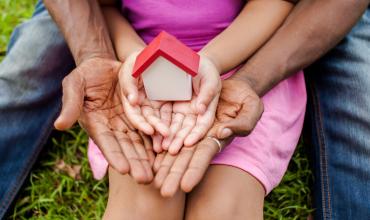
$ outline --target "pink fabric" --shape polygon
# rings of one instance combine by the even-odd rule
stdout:
[[[122,10],[125,16],[145,42],[148,43],[163,30],[175,36],[186,45],[197,51],[207,44],[212,39],[225,29],[234,19],[238,15],[244,4],[244,0],[163,0],[159,1],[149,0],[122,0]]]
[[[283,81],[265,95],[262,99],[264,106],[264,112],[260,120],[254,130],[249,136],[236,138],[213,159],[212,164],[222,164],[237,167],[248,172],[258,179],[264,186],[267,194],[279,184],[286,170],[299,139],[303,124],[306,104],[306,93],[303,72],[300,72],[288,79]]]
[[[306,102],[306,93],[303,72],[299,73],[288,79],[283,81],[262,98],[265,109],[264,113],[253,132],[248,137],[237,138],[212,160],[212,164],[222,164],[237,167],[251,174],[262,183],[267,194],[280,182],[287,168],[288,164],[298,142],[303,124]],[[139,35],[148,43],[162,30],[169,32],[194,50],[199,50],[228,26],[238,14],[244,5],[242,0],[164,0],[160,1],[140,0],[122,0],[124,13]],[[108,164],[95,144],[90,139],[88,153],[89,159],[95,178],[100,179],[105,175]]]
[[[94,142],[90,139],[89,138],[88,149],[88,153],[87,151],[90,166],[93,174],[93,177],[98,180],[103,179],[106,174],[108,166],[108,163],[104,156],[100,150]]]

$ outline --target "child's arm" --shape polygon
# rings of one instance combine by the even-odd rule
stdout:
[[[120,61],[124,62],[128,57],[130,55],[135,52],[142,50],[146,45],[138,35],[135,31],[131,25],[126,19],[120,12],[117,7],[109,6],[102,7],[103,14],[105,18],[117,56]]]
[[[200,72],[205,72],[197,77],[192,81],[208,82],[212,80],[215,73],[224,73],[240,64],[260,48],[273,34],[286,18],[293,6],[293,4],[283,0],[250,0],[246,5],[241,12],[228,28],[227,28],[211,41],[200,51],[200,55],[204,58],[206,64],[200,66]],[[194,144],[202,138],[205,134],[205,129],[199,130],[200,126],[196,126],[185,139],[185,145],[190,146]],[[204,100],[211,101],[218,97],[208,91],[217,91],[213,88],[211,89],[204,86],[197,89],[204,96],[198,95],[196,103],[204,103]],[[208,123],[213,121],[210,116],[206,120],[202,121],[203,126],[208,128],[212,125]],[[194,89],[197,90],[196,86],[198,83],[193,84]],[[214,66],[217,71],[210,71]],[[215,85],[215,83],[211,83],[207,85]],[[209,105],[208,110],[213,106]],[[173,108],[176,109],[176,103]],[[214,102],[217,104],[217,100]]]
[[[248,2],[241,12],[228,28],[226,29],[211,41],[202,49],[201,53],[210,58],[217,67],[220,72],[223,73],[228,71],[240,64],[252,55],[270,38],[283,22],[290,12],[293,7],[293,4],[287,1],[281,0],[249,0]]]

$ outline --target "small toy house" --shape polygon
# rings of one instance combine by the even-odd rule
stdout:
[[[196,76],[198,71],[200,56],[194,51],[185,45],[173,36],[163,31],[137,56],[132,75],[134,77],[142,77],[146,94],[150,100],[175,101],[186,100],[190,100],[192,96],[192,77]]]

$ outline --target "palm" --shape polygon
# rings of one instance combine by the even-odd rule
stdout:
[[[168,128],[170,124],[171,120],[172,110],[172,102],[158,101],[152,101],[147,98],[145,92],[143,88],[138,90],[139,98],[138,105],[132,106],[124,96],[123,98],[123,106],[124,104],[126,114],[129,119],[135,126],[137,128],[152,136],[153,148],[155,152],[161,152],[162,148],[161,144],[163,139],[163,135],[168,136]],[[150,128],[154,126],[154,130]]]
[[[179,154],[176,157],[167,153],[157,154],[153,169],[157,172],[155,178],[154,182],[157,187],[161,189],[161,194],[165,196],[173,196],[180,186],[186,192],[190,192],[201,180],[209,166],[212,159],[217,153],[219,149],[216,143],[209,138],[205,138],[200,142],[193,146],[188,148],[182,148]],[[258,120],[261,116],[263,111],[263,107],[259,98],[251,88],[247,82],[240,80],[233,79],[223,80],[222,89],[219,102],[217,109],[216,120],[207,135],[219,138],[223,147],[233,140],[233,135],[219,135],[224,127],[232,128],[232,132],[237,135],[247,135],[254,127]],[[179,106],[181,112],[189,111],[189,105]],[[173,109],[177,109],[176,105]]]
[[[149,160],[155,158],[149,149],[151,144],[145,143],[144,137],[139,135],[128,122],[124,114],[120,96],[120,89],[118,81],[118,72],[121,65],[119,62],[103,59],[99,59],[89,62],[83,63],[64,80],[64,84],[63,109],[60,117],[69,117],[78,119],[80,124],[99,147],[102,151],[111,166],[122,173],[126,173],[130,170],[133,177],[139,182],[146,182],[152,179],[152,172]],[[58,125],[58,119],[55,125]],[[145,144],[147,149],[143,148]]]
[[[157,151],[161,150],[158,148],[160,136],[155,133],[157,132],[164,136],[168,136],[168,126],[172,110],[172,105],[170,102],[150,101],[146,95],[142,83],[139,79],[132,77],[132,71],[139,52],[135,52],[128,56],[120,71],[119,75],[120,84],[122,87],[122,96],[121,96],[123,107],[128,118],[134,127],[149,135],[156,137],[154,143],[154,149]]]
[[[214,121],[216,108],[217,108],[218,96],[215,97],[211,102],[209,106],[204,114],[198,114],[196,107],[197,98],[195,94],[190,101],[174,102],[172,112],[172,118],[170,128],[170,135],[164,139],[162,144],[163,148],[167,150],[172,154],[176,154],[183,145],[190,146],[194,145],[198,141],[206,134],[211,127]]]

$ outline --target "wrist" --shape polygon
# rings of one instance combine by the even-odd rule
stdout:
[[[143,50],[145,49],[145,45],[138,45],[140,44],[133,46],[131,48],[124,50],[125,49],[121,50],[117,50],[117,54],[119,61],[123,62],[131,55],[136,53],[138,54]]]
[[[250,60],[241,68],[233,75],[229,78],[240,80],[242,80],[245,82],[261,97],[277,84],[279,82],[283,79],[282,75],[283,71],[283,66],[285,65],[280,65],[278,61],[277,63],[267,62],[257,63],[252,60]]]
[[[117,59],[114,53],[96,52],[91,52],[87,53],[88,52],[84,53],[75,58],[76,65],[78,65],[88,60],[96,58],[107,59],[113,60],[117,60]]]
[[[208,60],[214,65],[220,75],[221,74],[223,73],[222,68],[220,64],[220,62],[218,62],[218,60],[215,55],[211,54],[213,53],[207,50],[203,50],[202,48],[202,50],[197,53],[202,57],[202,56],[206,58]]]

